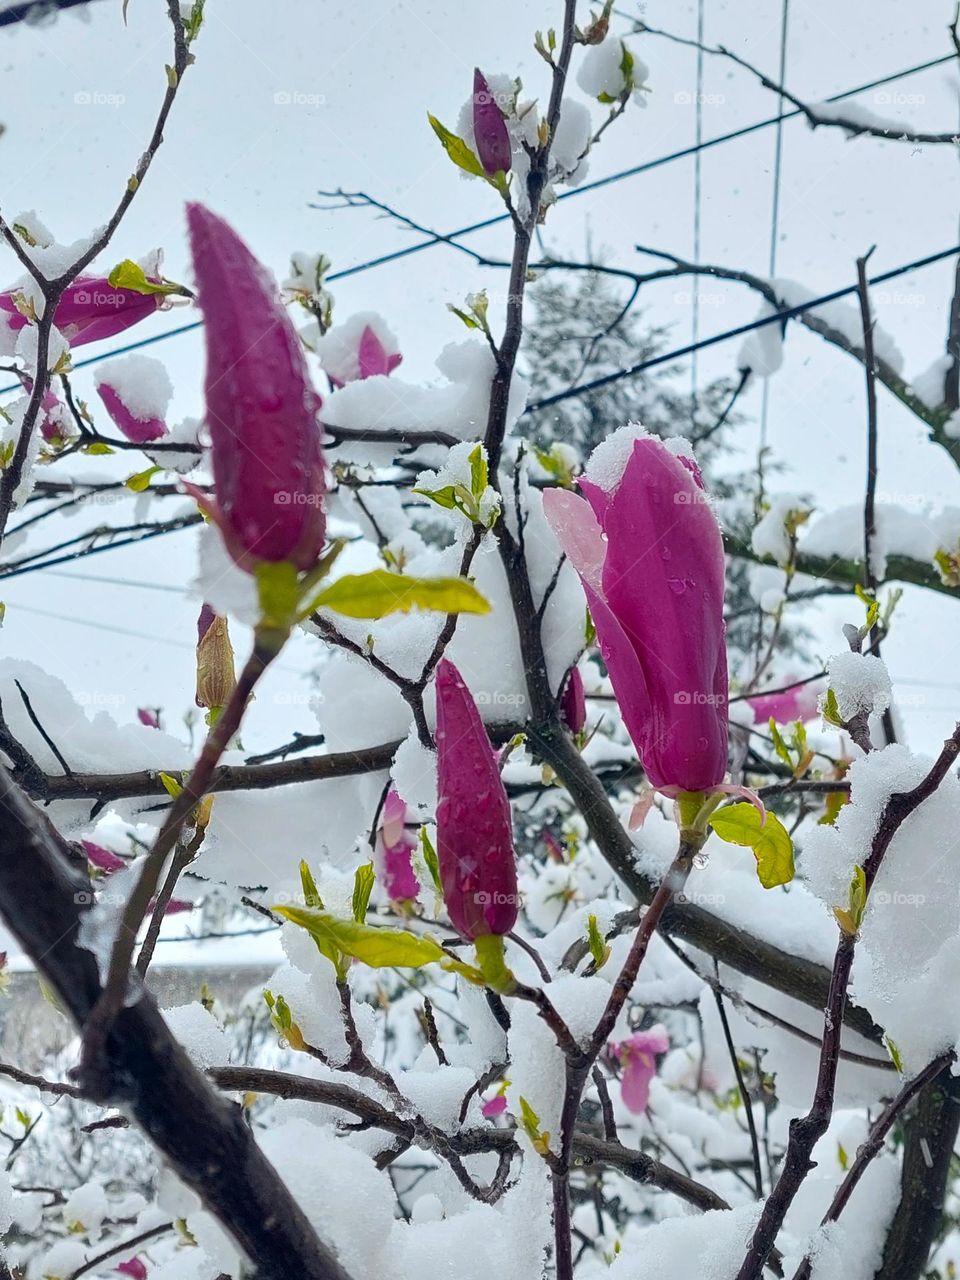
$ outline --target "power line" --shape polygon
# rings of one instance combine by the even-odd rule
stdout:
[[[793,109],[664,155],[584,184],[560,194],[557,203],[649,171],[802,115],[800,109]],[[423,240],[332,273],[326,278],[329,283],[347,278],[407,257],[438,245],[470,235],[508,221],[510,214],[501,214],[472,223],[443,235],[433,235]],[[82,368],[141,349],[200,328],[203,322],[198,320],[75,362],[73,368]],[[825,102],[834,103],[912,75],[955,61],[955,55],[949,54],[923,62],[862,84],[826,98]],[[0,389],[0,394],[7,394],[21,389],[19,383]]]
[[[769,256],[768,261],[768,277],[775,278],[779,230],[781,183],[783,148],[783,126],[781,121],[776,125]],[[762,491],[764,456],[767,443],[770,390],[770,379],[766,377],[763,381],[761,410],[759,466],[760,486]],[[785,84],[786,75],[789,9],[789,0],[782,0],[780,42],[779,85]],[[782,111],[784,98],[781,90],[779,97],[779,105]]]
[[[858,285],[850,285],[813,299],[701,340],[656,356],[629,367],[543,398],[527,406],[523,413],[528,414],[636,375],[652,367],[660,365],[766,326],[789,319],[857,292]],[[960,244],[871,277],[867,283],[875,285],[960,254]]]

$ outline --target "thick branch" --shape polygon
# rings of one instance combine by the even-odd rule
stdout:
[[[124,1106],[178,1174],[195,1191],[259,1269],[265,1280],[287,1280],[294,1275],[308,1280],[349,1280],[330,1250],[318,1240],[305,1215],[259,1149],[239,1109],[224,1102],[195,1067],[170,1032],[150,996],[141,990],[135,1002],[120,1009],[104,1045],[103,1096],[95,1100]],[[84,903],[89,897],[89,884],[68,865],[61,840],[45,816],[34,808],[0,767],[0,904],[7,924],[81,1030],[102,991],[94,955],[78,944]]]

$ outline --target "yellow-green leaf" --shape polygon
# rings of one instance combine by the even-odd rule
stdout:
[[[355,921],[362,924],[365,918],[375,878],[373,861],[370,861],[358,867],[356,872],[352,900],[352,908]]]
[[[791,882],[794,875],[793,845],[790,836],[776,815],[768,811],[762,826],[760,812],[750,802],[739,802],[717,810],[710,818],[710,825],[721,840],[753,849],[757,862],[757,873],[761,884],[768,889]]]
[[[133,474],[124,482],[126,487],[132,491],[138,493],[144,492],[148,487],[153,476],[163,469],[158,466],[152,466],[142,471]]]
[[[902,1075],[904,1074],[904,1066],[902,1056],[898,1047],[891,1037],[885,1035],[884,1042],[890,1057],[897,1071]]]
[[[168,773],[160,772],[159,779],[167,792],[173,799],[177,798],[183,789],[181,782]]]
[[[596,916],[591,914],[588,918],[588,945],[597,971],[604,965],[610,954],[610,948],[606,943],[599,929]]]
[[[313,876],[305,860],[301,860],[299,867],[305,905],[310,908],[323,909],[323,902],[318,890]]]
[[[310,611],[324,606],[346,616],[361,619],[378,619],[396,612],[407,612],[415,607],[447,613],[464,613],[483,614],[489,612],[491,606],[471,582],[460,578],[418,578],[392,573],[383,568],[363,574],[347,574],[338,579],[313,599]]]
[[[445,958],[445,953],[432,937],[415,935],[408,931],[373,927],[338,918],[318,910],[281,905],[275,908],[276,912],[304,929],[319,942],[331,944],[344,954],[374,967],[419,967]]]
[[[421,850],[424,862],[430,874],[438,894],[442,894],[442,887],[439,869],[438,855],[424,825],[420,829],[420,838]]]
[[[109,272],[108,281],[113,288],[124,289],[145,295],[167,295],[181,292],[181,286],[170,282],[159,283],[148,278],[143,268],[133,260],[125,259],[118,264]]]
[[[96,456],[108,455],[114,453],[114,449],[103,441],[95,441],[82,447],[81,451],[87,455]]]
[[[451,160],[460,168],[466,172],[486,179],[486,173],[477,155],[464,140],[447,129],[436,117],[428,113],[429,122]]]

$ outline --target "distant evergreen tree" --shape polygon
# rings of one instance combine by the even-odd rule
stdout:
[[[667,363],[529,414],[525,426],[533,442],[544,448],[556,441],[572,445],[583,459],[617,427],[634,421],[663,437],[684,436],[692,442],[711,490],[722,503],[725,525],[740,535],[747,535],[754,522],[755,473],[733,472],[722,464],[729,458],[731,430],[746,420],[731,404],[738,381],[717,378],[690,394],[688,367]],[[601,271],[555,272],[547,273],[530,291],[532,304],[522,349],[531,402],[648,360],[668,349],[669,329],[650,325],[636,306],[624,312],[623,282]],[[758,636],[758,610],[748,590],[749,565],[734,559],[728,568],[728,632],[732,671],[742,678],[749,673]],[[779,653],[797,650],[803,634],[793,626],[783,626],[777,645]],[[678,386],[681,376],[687,380],[687,391]]]

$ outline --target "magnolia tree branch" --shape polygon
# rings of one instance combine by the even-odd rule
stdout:
[[[163,131],[190,58],[179,0],[166,0],[174,39],[173,63],[167,70],[167,86],[151,136],[111,217],[86,250],[57,277],[49,279],[41,273],[28,255],[20,238],[0,216],[0,234],[36,281],[44,300],[43,313],[37,324],[37,367],[36,376],[13,455],[0,480],[0,542],[3,537],[13,505],[15,493],[21,482],[32,436],[37,423],[44,394],[49,384],[48,360],[50,339],[58,303],[66,289],[110,242],[123,217],[132,203],[163,141]]]
[[[726,58],[755,76],[764,87],[792,105],[805,117],[812,128],[825,127],[839,128],[851,136],[868,136],[884,140],[914,144],[949,145],[956,147],[960,139],[957,129],[941,132],[918,131],[896,124],[874,123],[855,114],[844,116],[838,112],[825,112],[816,105],[809,104],[766,75],[745,59],[722,45],[710,46],[693,39],[685,38],[640,22],[637,30],[664,37],[675,43],[691,46],[707,54]]]
[[[854,1160],[837,1190],[821,1223],[822,1226],[839,1219],[847,1205],[852,1194],[869,1165],[882,1149],[887,1135],[894,1124],[903,1114],[915,1096],[937,1079],[954,1058],[953,1053],[946,1053],[932,1060],[924,1070],[907,1082],[897,1095],[885,1108],[874,1122],[866,1140],[858,1149]],[[810,1280],[811,1264],[808,1256],[797,1270],[792,1280]],[[908,1272],[900,1270],[896,1274],[903,1280],[907,1280]]]
[[[97,1079],[102,1091],[91,1100],[123,1107],[185,1183],[193,1189],[267,1280],[287,1280],[294,1275],[309,1280],[350,1280],[333,1254],[318,1238],[298,1204],[260,1151],[238,1108],[220,1099],[171,1034],[151,997],[141,989],[135,1001],[120,1008],[106,1035]],[[71,867],[62,839],[43,814],[27,800],[0,766],[0,903],[5,922],[58,996],[61,1004],[81,1031],[94,1010],[103,990],[93,953],[80,945],[81,926],[90,894],[88,881]]]
[[[789,1142],[779,1178],[766,1201],[749,1249],[736,1280],[758,1280],[788,1210],[812,1166],[810,1153],[828,1127],[833,1109],[842,1022],[847,1004],[847,992],[856,946],[856,936],[841,927],[825,1013],[824,1032],[813,1104],[806,1115],[791,1122]],[[870,850],[862,869],[867,900],[890,844],[902,825],[937,789],[960,755],[960,729],[958,725],[925,778],[910,791],[893,793],[884,806]]]
[[[887,1236],[882,1263],[875,1280],[918,1280],[927,1275],[931,1248],[944,1224],[944,1204],[948,1190],[948,1181],[955,1168],[954,1150],[960,1128],[960,1078],[950,1071],[942,1071],[919,1092],[916,1105],[903,1124],[904,1137],[899,1200]]]

